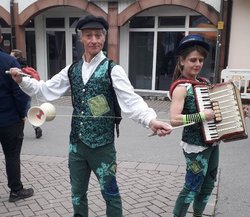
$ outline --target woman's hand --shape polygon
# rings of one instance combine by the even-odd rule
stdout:
[[[215,117],[215,112],[211,109],[204,109],[204,112],[203,110],[205,117],[206,121],[210,121],[214,119]]]

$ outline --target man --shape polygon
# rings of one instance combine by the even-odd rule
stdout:
[[[100,185],[102,195],[106,203],[106,213],[108,217],[122,217],[122,208],[121,199],[116,179],[116,152],[114,144],[114,102],[111,84],[108,73],[108,68],[109,62],[102,51],[109,26],[104,18],[90,15],[79,19],[75,29],[80,32],[80,40],[84,47],[85,51],[82,60],[75,64],[72,70],[68,70],[70,66],[66,67],[52,78],[45,82],[32,79],[26,77],[22,78],[18,69],[11,69],[11,73],[14,80],[19,83],[23,90],[30,95],[36,93],[39,98],[49,101],[57,99],[65,93],[70,87],[72,96],[73,112],[72,118],[69,151],[69,165],[74,216],[81,217],[88,217],[88,208],[87,191],[91,170],[95,173]],[[135,93],[131,85],[125,72],[121,66],[115,64],[111,71],[112,84],[118,99],[119,104],[123,112],[130,118],[147,127],[150,127],[158,136],[163,136],[170,133],[172,129],[170,125],[156,120],[156,114],[153,109],[149,108],[140,96]]]
[[[20,156],[23,139],[23,134],[24,124],[26,113],[26,109],[29,98],[29,96],[25,94],[13,80],[10,75],[6,75],[5,71],[13,67],[20,67],[16,59],[12,57],[0,50],[0,142],[2,146],[3,152],[5,156],[6,170],[8,182],[8,186],[10,190],[9,202],[13,202],[17,201],[21,199],[27,198],[32,196],[34,192],[32,188],[24,189],[21,181]],[[1,32],[1,25],[0,28],[0,44],[3,38]]]

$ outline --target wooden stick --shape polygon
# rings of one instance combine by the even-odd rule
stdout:
[[[31,75],[24,73],[20,70],[20,71],[17,72],[23,76],[30,77],[31,77]],[[6,74],[10,74],[10,71],[6,70],[5,72]]]
[[[186,124],[174,127],[172,127],[173,130],[187,126],[189,126],[195,124],[195,122],[191,122],[191,123]],[[158,134],[154,132],[150,134],[148,134],[148,137],[151,137],[156,135]]]

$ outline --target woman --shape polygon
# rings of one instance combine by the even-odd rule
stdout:
[[[204,111],[198,112],[196,107],[194,94],[192,86],[197,83],[206,85],[209,83],[206,79],[199,77],[199,74],[209,51],[209,45],[201,35],[188,35],[182,39],[177,50],[178,59],[173,78],[173,84],[171,85],[170,92],[172,99],[170,110],[170,117],[172,126],[184,125],[194,121],[194,124],[184,127],[181,144],[186,161],[186,174],[184,186],[177,198],[173,213],[175,217],[181,217],[186,216],[187,211],[192,201],[193,203],[194,217],[202,216],[209,197],[212,192],[216,180],[219,157],[219,149],[218,144],[208,145],[205,142],[201,130],[201,123],[205,120],[209,121],[213,119],[215,114],[212,109],[205,109]]]

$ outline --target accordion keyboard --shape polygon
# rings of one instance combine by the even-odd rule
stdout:
[[[203,127],[205,139],[206,143],[212,143],[221,139],[230,139],[230,135],[233,139],[237,134],[244,134],[245,128],[245,124],[243,115],[242,108],[241,100],[236,88],[233,83],[224,83],[217,86],[206,87],[208,86],[195,86],[196,101],[197,101],[199,111],[203,111],[205,109],[213,109],[212,103],[216,102],[216,104],[219,109],[220,116],[218,120],[206,121],[203,122]]]
[[[212,106],[211,99],[210,99],[208,87],[204,86],[203,87],[195,88],[196,92],[196,98],[198,103],[199,109],[199,111],[203,111],[205,109],[212,109]],[[204,133],[206,138],[205,139],[206,141],[217,140],[219,139],[219,134],[218,134],[215,120],[210,120],[212,121],[204,121],[203,123],[203,127]]]

